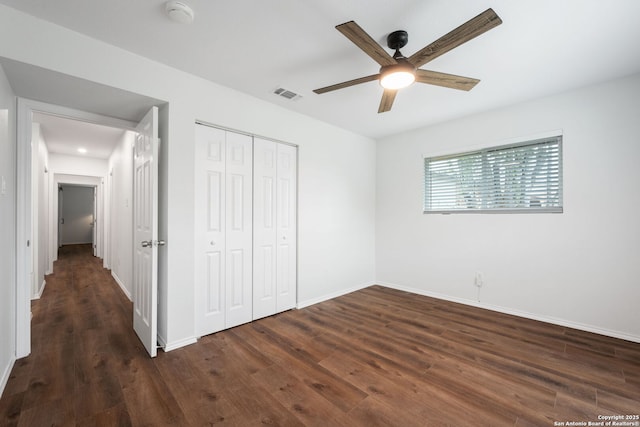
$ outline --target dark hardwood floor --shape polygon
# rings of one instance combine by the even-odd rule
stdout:
[[[375,286],[300,310],[294,310],[202,338],[199,343],[149,359],[132,329],[132,307],[98,259],[92,257],[88,246],[64,246],[41,299],[33,302],[32,355],[17,361],[0,402],[0,426],[139,426],[278,425],[289,426],[552,426],[568,422],[597,422],[601,416],[640,414],[640,344],[491,312]]]

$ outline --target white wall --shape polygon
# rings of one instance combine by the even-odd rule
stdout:
[[[0,345],[0,396],[4,389],[15,360],[15,333],[16,329],[15,282],[15,251],[16,237],[15,218],[16,200],[15,161],[16,157],[15,142],[15,120],[16,116],[15,97],[1,66],[0,69]]]
[[[537,318],[640,341],[640,228],[639,213],[640,157],[640,74],[631,77],[477,115],[384,139],[378,143],[377,170],[377,281],[418,292]],[[511,138],[530,136],[556,129],[564,130],[564,214],[473,214],[427,215],[422,213],[423,187],[423,155],[461,152],[477,144],[500,143]],[[474,278],[476,271],[483,272],[485,280],[478,303]]]
[[[163,167],[160,173],[161,191],[160,235],[168,244],[160,249],[159,298],[159,336],[170,348],[191,342],[195,336],[194,306],[193,223],[194,210],[193,178],[195,121],[200,120],[222,126],[297,144],[299,148],[299,301],[304,304],[373,283],[374,278],[375,218],[375,142],[371,140],[209,82],[0,5],[0,56],[169,102],[159,115],[167,121],[161,125],[162,148],[160,163]]]
[[[51,188],[48,160],[48,151],[38,123],[33,123],[32,128],[32,216],[33,232],[32,239],[33,261],[33,269],[32,298],[39,298],[44,290],[45,282],[45,276],[48,272],[50,263],[49,248],[49,226],[50,192]]]
[[[62,218],[65,222],[60,224],[60,239],[61,245],[82,244],[93,243],[94,194],[94,188],[90,187],[67,185],[61,185],[62,190],[59,194],[59,199],[62,203]]]
[[[128,131],[123,133],[121,139],[108,160],[109,168],[108,180],[110,188],[110,199],[108,208],[110,219],[110,237],[109,241],[110,251],[109,258],[112,275],[128,297],[132,298],[133,246],[133,214],[132,210],[133,172],[133,157],[132,145],[134,141],[134,132]]]
[[[104,159],[78,156],[73,156],[56,153],[49,153],[49,164],[54,173],[70,175],[100,177],[102,178],[106,176],[108,168],[108,161]]]
[[[43,138],[40,139],[38,147],[38,155],[40,168],[39,172],[40,178],[38,185],[39,203],[38,213],[39,243],[39,261],[38,272],[41,285],[44,281],[44,275],[53,272],[49,267],[51,256],[48,244],[50,233],[49,221],[51,205],[50,194],[51,196],[52,175],[49,171],[48,149]]]

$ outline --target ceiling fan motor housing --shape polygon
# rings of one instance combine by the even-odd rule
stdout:
[[[415,73],[416,67],[412,64],[404,57],[396,58],[397,63],[392,65],[382,66],[380,69],[380,73],[383,75],[395,72],[404,72]]]
[[[408,40],[408,33],[403,30],[398,30],[391,33],[387,36],[387,44],[389,48],[394,50],[398,50],[402,48],[407,44]]]

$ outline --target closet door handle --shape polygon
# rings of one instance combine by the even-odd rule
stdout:
[[[141,244],[142,247],[150,247],[152,246],[152,242],[150,241],[142,241]]]

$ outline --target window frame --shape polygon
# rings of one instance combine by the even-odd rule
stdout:
[[[562,131],[553,131],[545,134],[527,138],[519,138],[500,144],[477,146],[466,150],[453,153],[449,152],[445,154],[433,155],[423,155],[423,160],[422,164],[423,172],[423,214],[430,214],[507,214],[518,213],[516,214],[559,213],[564,213],[564,189],[563,166],[563,146],[564,140]],[[428,209],[427,197],[429,193],[428,183],[427,166],[427,162],[435,160],[442,160],[458,158],[465,156],[482,155],[483,168],[486,161],[487,154],[492,152],[537,145],[552,141],[557,142],[558,156],[558,178],[559,182],[558,193],[558,200],[559,206],[546,207],[532,207],[530,206],[518,208],[511,207],[507,208],[487,208],[484,200],[482,203],[483,207],[479,208],[441,209]]]

